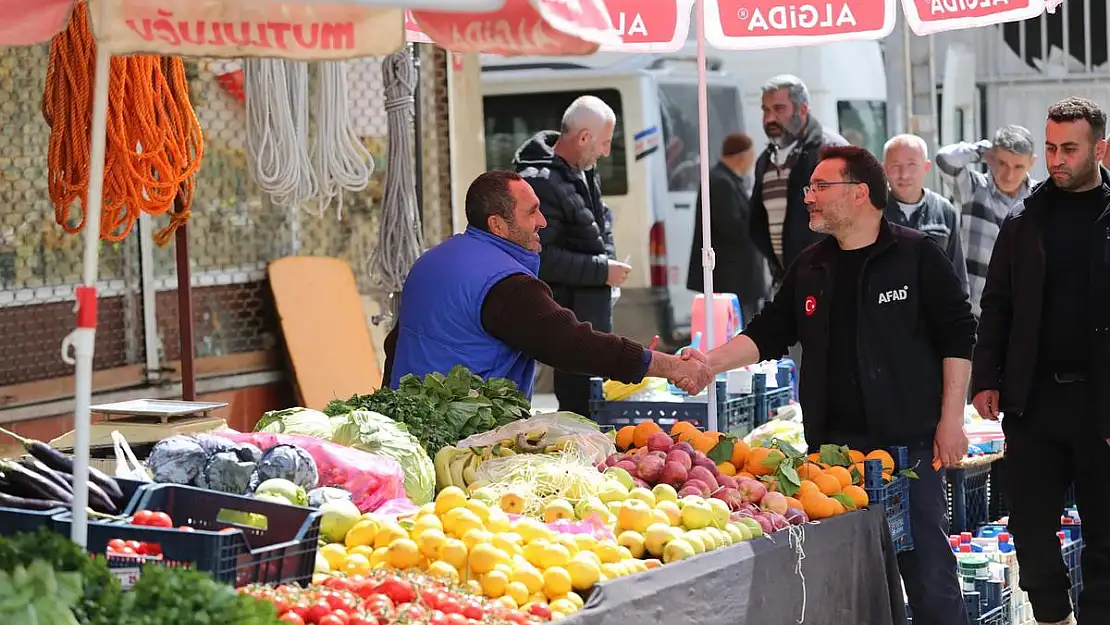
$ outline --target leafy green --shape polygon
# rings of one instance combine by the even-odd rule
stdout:
[[[144,567],[140,579],[125,598],[125,614],[119,625],[239,625],[277,625],[278,621],[273,604],[238,594],[231,586],[214,581],[209,574],[187,569],[149,565]]]
[[[253,430],[257,432],[265,432],[301,435],[322,439],[330,438],[332,427],[327,415],[318,411],[301,407],[295,407],[287,409],[265,412]]]
[[[406,495],[419,506],[432,500],[435,486],[435,470],[432,461],[418,440],[404,428],[384,415],[369,411],[356,410],[349,413],[346,422],[336,428],[332,440],[336,443],[395,460],[404,471],[404,484]]]
[[[34,560],[29,566],[17,565],[10,571],[0,571],[0,618],[5,622],[14,622],[23,625],[80,625],[73,612],[82,595],[82,574],[75,572],[56,572],[45,560]]]
[[[346,400],[332,400],[323,412],[330,416],[343,415],[355,410],[367,410],[387,416],[403,426],[422,443],[430,458],[443,447],[472,435],[485,432],[530,416],[531,402],[510,379],[498,378],[484,380],[458,364],[446,376],[436,372],[425,375],[423,379],[411,374],[401,378],[398,390],[382,388],[369,395],[355,395]]]

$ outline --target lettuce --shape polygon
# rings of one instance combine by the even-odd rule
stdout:
[[[325,440],[332,438],[333,424],[325,414],[316,410],[300,407],[292,408],[264,413],[254,429],[255,432],[262,432],[300,435]]]
[[[347,413],[345,421],[336,428],[331,438],[333,442],[355,448],[365,452],[390,458],[400,463],[405,475],[404,486],[407,497],[418,506],[430,502],[434,496],[435,473],[432,461],[419,441],[402,426],[390,418],[375,412],[358,410]]]

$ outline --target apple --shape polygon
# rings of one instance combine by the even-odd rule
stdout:
[[[725,487],[720,489],[711,496],[722,501],[732,510],[738,510],[743,503],[743,497],[735,488]]]
[[[691,455],[683,450],[675,448],[668,452],[666,458],[667,462],[676,462],[682,465],[686,471],[689,471],[693,465]]]
[[[634,460],[624,459],[617,463],[614,467],[624,470],[630,478],[637,476],[637,465]]]
[[[605,463],[608,466],[614,466],[622,460],[624,460],[626,456],[624,453],[616,452],[618,453],[611,454],[606,458]]]
[[[688,472],[690,480],[697,480],[706,484],[710,494],[718,489],[719,485],[712,472],[703,466],[695,466]]]
[[[636,475],[645,482],[652,485],[659,482],[664,473],[665,464],[665,460],[653,455],[647,455],[640,458],[637,464],[636,471]]]
[[[804,511],[796,508],[788,508],[784,516],[791,525],[800,525],[809,521],[808,517]]]
[[[687,442],[679,442],[674,445],[672,449],[684,451],[687,454],[692,457],[695,453],[695,449]]]
[[[678,462],[667,461],[664,466],[660,481],[675,487],[680,487],[684,485],[688,479],[688,469]]]
[[[779,515],[783,515],[787,512],[788,504],[785,495],[779,492],[767,492],[762,499],[760,503],[761,509],[766,512],[771,512]]]
[[[719,474],[715,476],[719,485],[723,488],[731,488],[736,489],[738,484],[736,478],[727,475]]]
[[[696,479],[690,479],[684,484],[684,489],[687,488],[694,487],[698,489],[700,495],[704,498],[709,497],[713,492],[709,485],[703,481]]]
[[[701,489],[696,485],[688,485],[682,487],[678,492],[678,496],[684,498],[691,496],[701,497],[702,493]]]
[[[671,484],[667,483],[661,483],[652,488],[652,492],[657,502],[668,501],[677,502],[678,498],[677,492]]]
[[[744,478],[738,481],[737,489],[746,502],[756,504],[760,503],[767,492],[766,486],[757,480],[750,478]]]
[[[775,531],[773,521],[766,515],[761,513],[753,518],[759,525],[763,534],[768,534]]]
[[[655,432],[648,437],[647,444],[648,449],[652,451],[660,451],[666,453],[674,446],[674,442],[669,435],[664,432]]]

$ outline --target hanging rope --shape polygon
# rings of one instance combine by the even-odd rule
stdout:
[[[244,90],[247,121],[246,141],[252,175],[263,191],[270,195],[274,204],[287,208],[298,209],[318,194],[319,187],[309,154],[308,137],[309,117],[308,94],[308,67],[305,62],[277,59],[244,59]]]
[[[338,203],[337,218],[342,219],[343,191],[355,192],[362,191],[367,187],[374,168],[372,155],[357,135],[351,123],[346,63],[339,61],[319,62],[315,112],[316,132],[311,154],[316,179],[319,185],[318,198],[318,212],[321,217],[335,199]]]
[[[804,525],[790,525],[788,528],[788,541],[790,546],[795,552],[797,557],[795,571],[801,581],[802,591],[802,599],[800,613],[799,617],[796,622],[800,625],[804,623],[807,604],[807,595],[806,582],[802,567],[802,563],[806,557],[804,552],[805,532]]]
[[[385,293],[397,293],[401,291],[408,272],[423,250],[422,231],[415,198],[415,180],[411,138],[414,107],[414,93],[417,76],[410,50],[407,46],[401,50],[386,57],[382,65],[386,111],[388,120],[388,161],[390,165],[386,175],[381,221],[379,225],[379,243],[369,259],[368,270],[371,277]]]
[[[180,58],[143,55],[111,59],[105,165],[104,193],[100,238],[115,242],[126,238],[142,213],[160,215],[171,212],[169,225],[154,236],[160,247],[168,242],[177,228],[188,220],[195,178],[203,153],[203,134],[190,102],[184,66]],[[89,133],[91,123],[96,45],[89,28],[86,4],[78,2],[66,30],[53,37],[42,106],[43,117],[51,129],[48,152],[48,185],[57,223],[69,233],[79,233],[85,226],[90,154]],[[71,225],[70,212],[78,202],[83,211],[79,223]],[[181,192],[185,210],[173,213],[174,199]]]

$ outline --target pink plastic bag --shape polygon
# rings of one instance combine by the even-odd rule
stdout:
[[[319,479],[318,486],[333,486],[342,488],[352,493],[352,500],[363,513],[376,510],[389,500],[406,498],[403,486],[404,476],[402,467],[394,460],[323,440],[305,436],[273,433],[222,431],[215,433],[237,442],[251,443],[264,451],[279,444],[287,444],[301,447],[311,455],[317,464]]]

